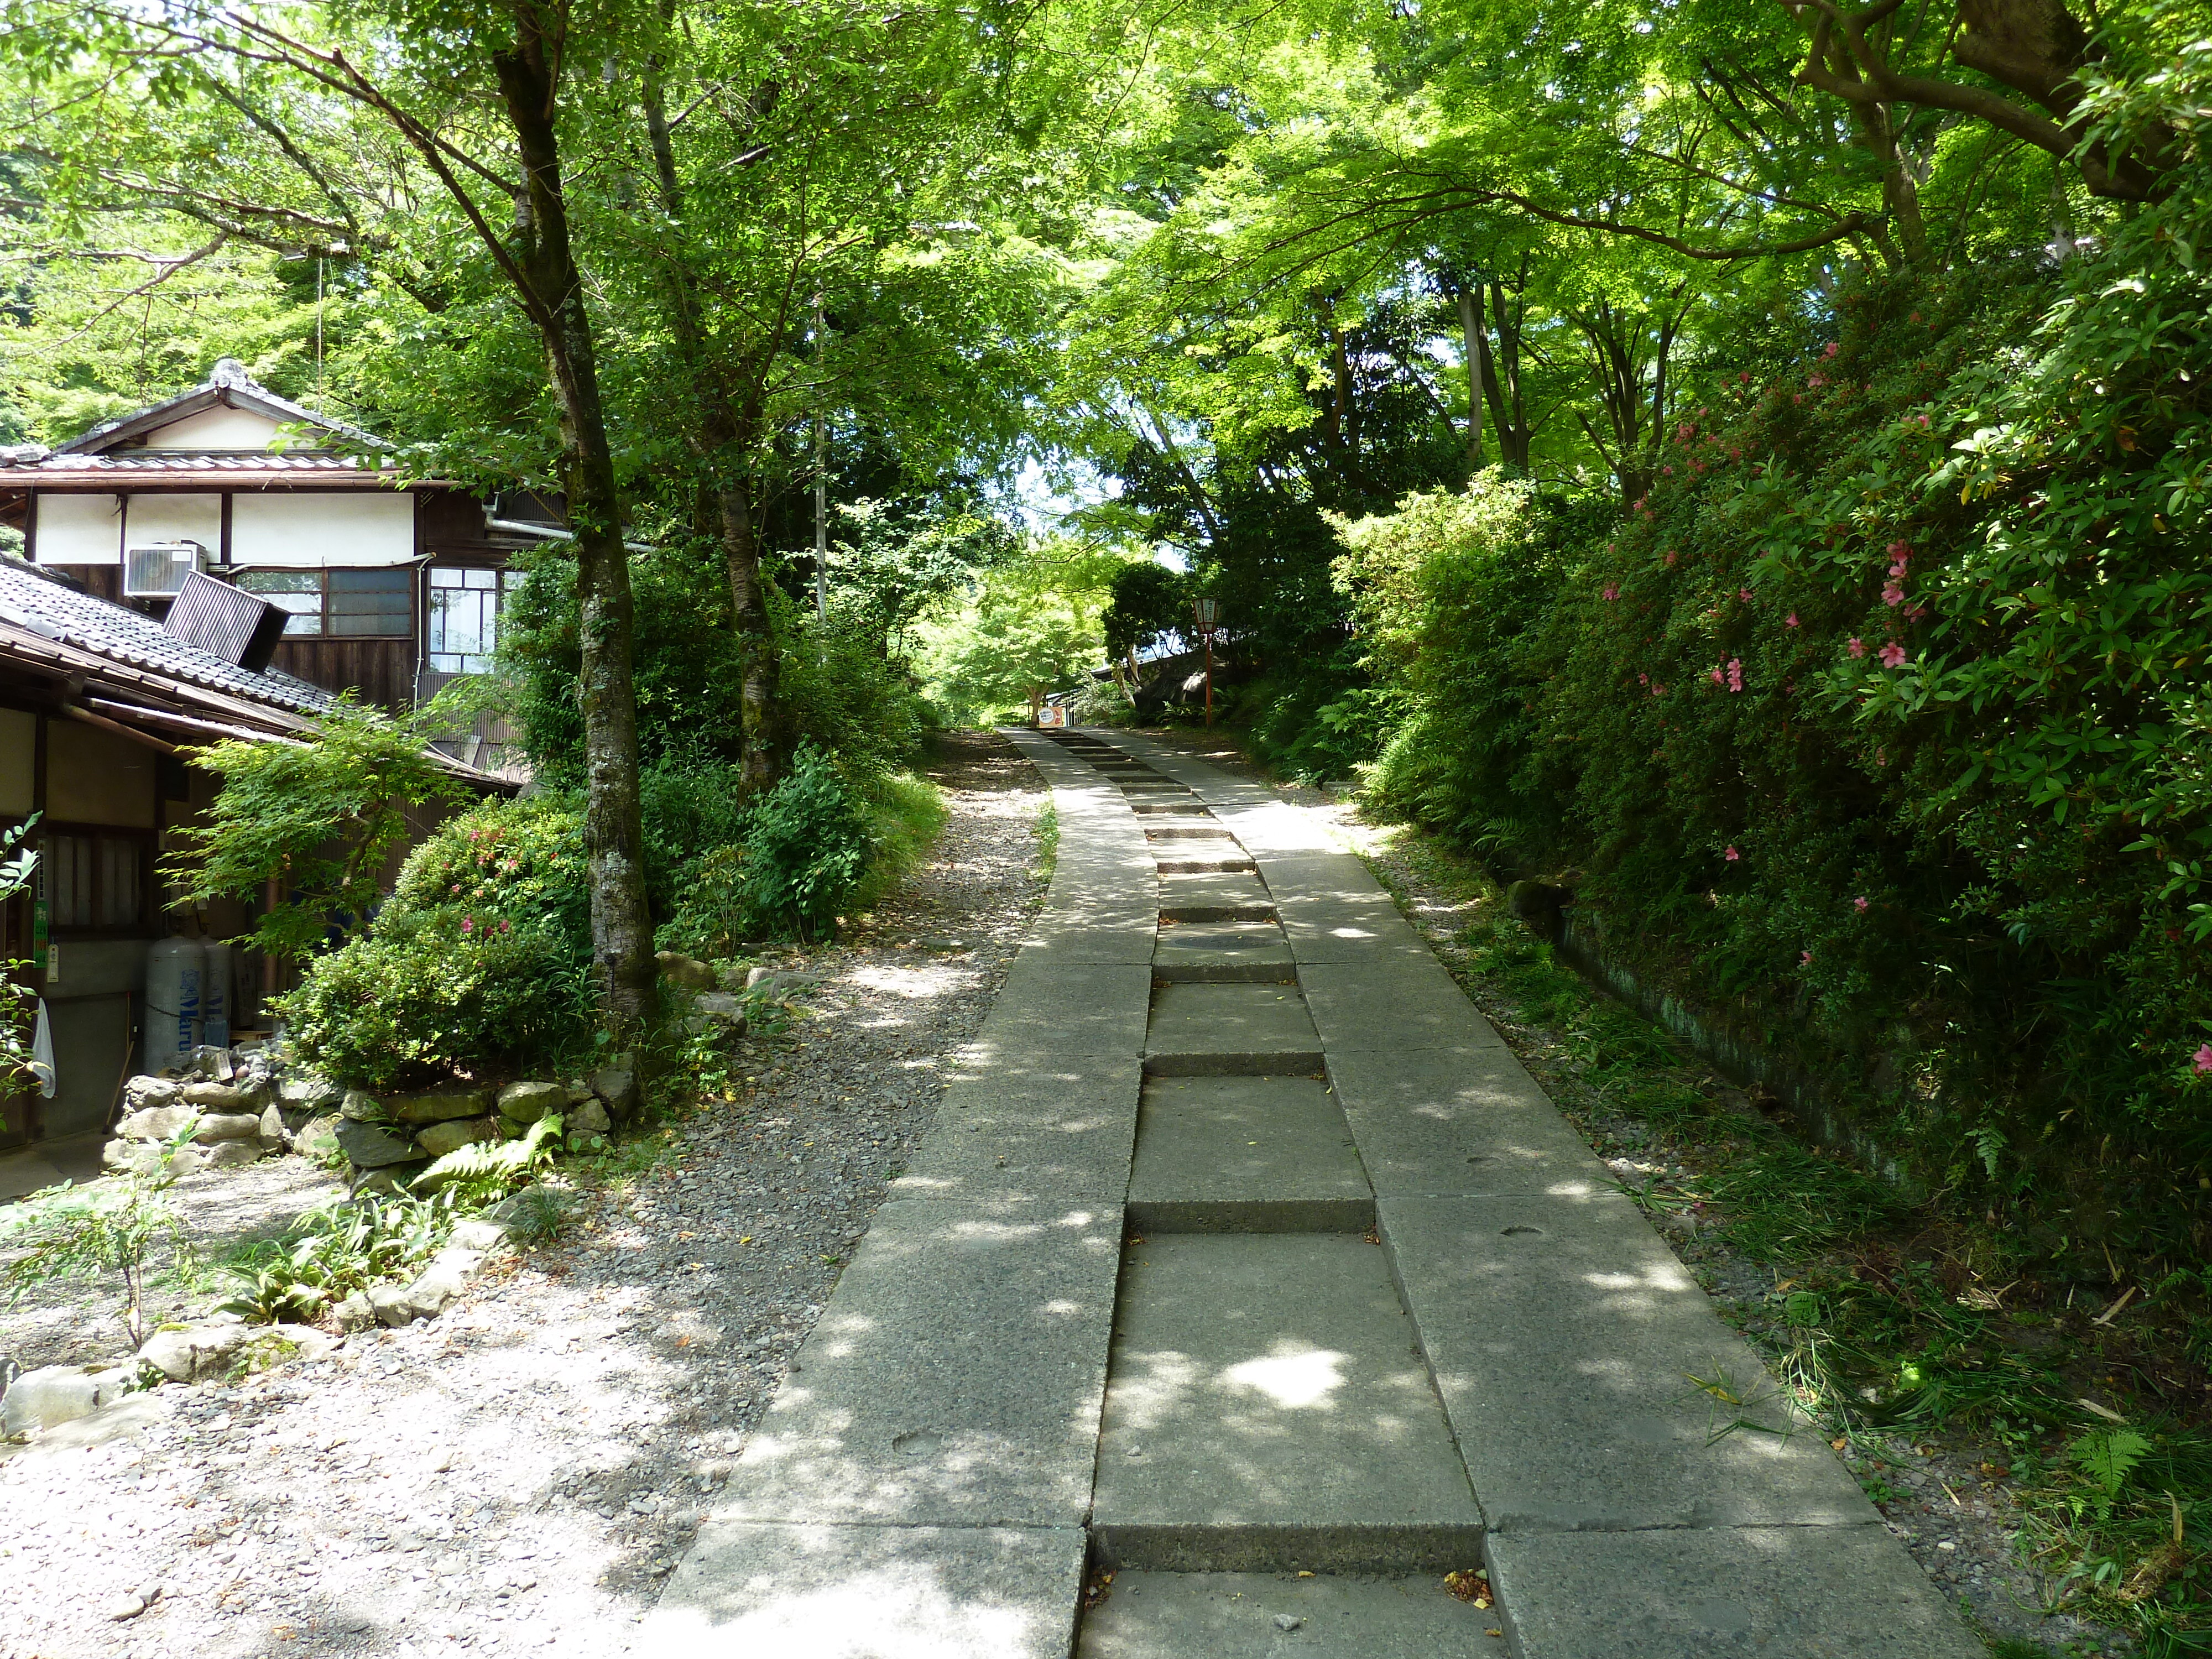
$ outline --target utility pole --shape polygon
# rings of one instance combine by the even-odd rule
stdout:
[[[822,295],[818,292],[814,297],[814,324],[817,345],[817,393],[814,422],[815,455],[815,592],[818,623],[827,625],[826,577],[827,550],[826,509],[826,470],[827,451],[825,409],[826,378],[823,374],[826,343],[823,330]]]

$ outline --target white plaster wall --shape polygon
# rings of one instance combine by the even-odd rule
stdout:
[[[221,495],[214,494],[166,494],[147,493],[126,496],[125,544],[133,546],[189,540],[202,545],[211,556],[219,554],[221,544]]]
[[[119,499],[112,495],[41,494],[38,496],[34,557],[42,564],[76,565],[119,564],[121,561]]]
[[[232,556],[235,564],[269,567],[313,568],[398,564],[415,556],[415,497],[406,491],[338,493],[238,494],[234,496]]]
[[[278,422],[261,415],[221,405],[179,420],[143,435],[136,441],[147,449],[164,451],[267,451],[280,426]]]

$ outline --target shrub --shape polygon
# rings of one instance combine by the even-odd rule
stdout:
[[[819,937],[834,929],[836,916],[867,869],[872,843],[868,815],[861,800],[825,752],[810,744],[801,746],[790,775],[763,797],[757,806],[744,848],[748,902],[762,920],[794,930],[802,939]]]
[[[541,924],[560,935],[582,939],[588,938],[588,891],[580,812],[560,798],[489,801],[446,823],[410,853],[382,913],[394,915],[452,908],[518,924]]]
[[[301,985],[280,1002],[300,1057],[337,1081],[372,1090],[405,1087],[458,1073],[482,1077],[523,1069],[585,1042],[593,1019],[592,971],[587,945],[542,921],[515,921],[489,908],[478,912],[454,904],[425,911],[392,910],[380,917],[373,931],[314,962]]]

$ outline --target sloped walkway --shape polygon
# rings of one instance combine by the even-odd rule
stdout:
[[[1054,787],[1061,844],[1051,896],[914,1163],[887,1202],[634,1652],[800,1659],[1431,1658],[1509,1652],[1525,1659],[1652,1659],[1725,1655],[1965,1659],[1980,1652],[1818,1437],[1789,1421],[1763,1370],[1354,858],[1260,788],[1126,734],[1019,738]],[[1443,1593],[1445,1570],[1488,1568],[1498,1606],[1480,1610]],[[1084,1613],[1085,1573],[1115,1577]]]

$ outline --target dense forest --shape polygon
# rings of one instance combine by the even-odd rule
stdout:
[[[338,3],[309,9],[4,1],[0,441],[54,441],[192,382],[217,356],[381,437],[410,474],[561,493],[577,536],[516,604],[498,687],[545,778],[574,789],[600,991],[618,1018],[645,1008],[653,946],[716,844],[807,754],[880,778],[934,720],[983,719],[1069,687],[1091,719],[1127,714],[1094,671],[1177,637],[1190,595],[1219,603],[1232,718],[1287,773],[1365,779],[1368,798],[1520,876],[1571,890],[1577,924],[1848,1097],[1911,1180],[1970,1209],[2014,1217],[2038,1250],[2188,1287],[2201,1273],[2212,1170],[2211,565],[2211,38],[2188,3],[1874,0],[1054,6]]]

